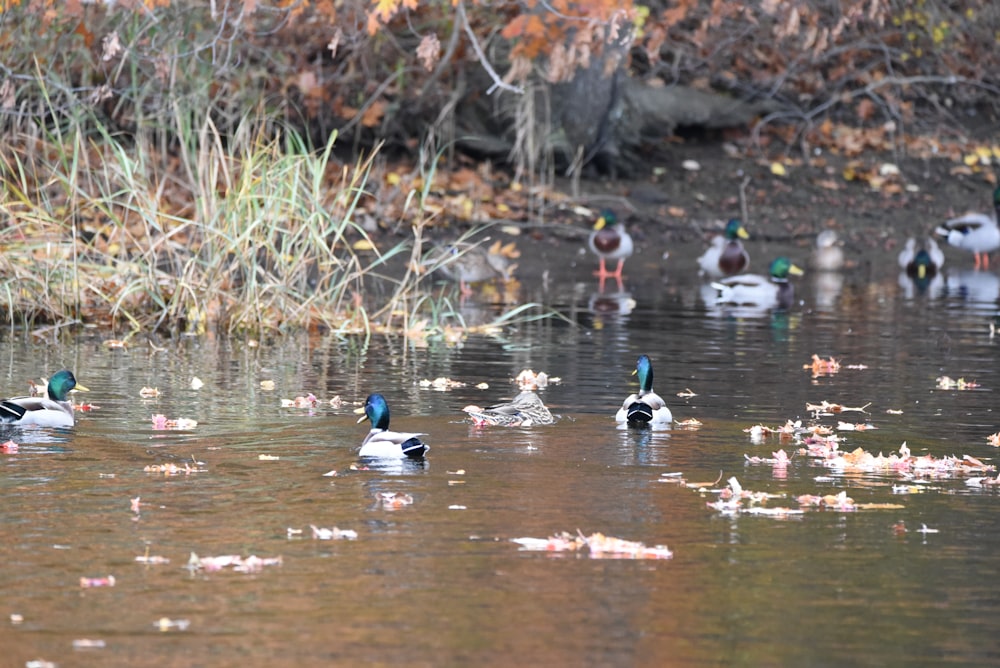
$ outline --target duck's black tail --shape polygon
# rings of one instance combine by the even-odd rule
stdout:
[[[427,451],[429,450],[429,446],[425,444],[416,437],[412,437],[401,444],[402,451],[408,458],[415,459],[422,459]]]
[[[632,424],[643,425],[650,423],[653,417],[653,409],[647,404],[638,400],[629,405],[626,412],[628,423]]]

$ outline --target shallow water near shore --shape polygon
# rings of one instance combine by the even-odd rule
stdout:
[[[843,451],[896,452],[904,441],[914,454],[973,456],[992,465],[998,454],[985,437],[999,430],[995,326],[1000,281],[993,272],[972,272],[969,258],[950,253],[946,276],[922,292],[897,276],[894,262],[878,258],[837,274],[808,273],[796,283],[799,304],[789,312],[731,312],[710,304],[693,268],[700,246],[674,248],[665,263],[657,249],[643,249],[626,264],[626,282],[598,290],[592,258],[524,246],[521,296],[557,308],[576,324],[552,319],[524,324],[495,337],[471,337],[459,346],[296,337],[252,347],[240,340],[184,339],[157,352],[138,342],[126,349],[107,348],[97,332],[51,341],[6,338],[0,380],[4,395],[24,392],[26,381],[68,366],[91,391],[75,398],[96,404],[69,430],[3,431],[21,447],[0,457],[3,497],[0,641],[12,666],[40,658],[64,666],[319,665],[901,665],[994,663],[1000,654],[1000,597],[991,592],[998,567],[1000,492],[967,473],[915,479],[896,471],[848,472],[829,468],[774,435],[755,445],[744,430],[756,424],[860,422],[878,429],[841,432]],[[352,468],[365,430],[352,410],[376,390],[390,401],[393,429],[427,433],[427,461]],[[518,392],[511,378],[526,367],[560,378],[540,393],[559,421],[548,428],[475,428],[463,419],[462,406],[493,403]],[[631,372],[640,353],[653,357],[656,387],[679,420],[698,419],[700,429],[622,430],[610,417],[636,384]],[[591,558],[584,553],[524,551],[510,539],[563,532],[612,536],[671,548],[672,559]],[[795,496],[845,493],[867,507],[766,517],[709,508],[731,476],[751,491],[782,495],[762,505],[799,509]],[[252,573],[187,568],[192,555],[282,558]],[[839,373],[816,377],[804,368],[815,354],[841,361]],[[198,420],[194,430],[153,430],[150,415]],[[813,418],[805,404],[825,401],[866,409]],[[478,294],[461,307],[468,321],[496,314]],[[314,540],[311,526],[357,531],[356,540]],[[747,463],[746,456],[769,457],[781,447],[794,456],[786,467]],[[755,251],[764,258],[782,251],[804,266],[807,249],[772,245]],[[314,408],[282,408],[281,400],[311,393],[319,399]],[[409,494],[413,503],[396,508],[378,501],[380,493]],[[466,384],[443,392],[420,385],[439,376]],[[975,382],[970,390],[940,389],[941,376]],[[111,576],[115,586],[81,587],[80,579]],[[169,476],[145,468],[173,463],[183,471]],[[138,564],[146,554],[168,558],[170,563]],[[159,388],[158,398],[140,399],[143,386]]]

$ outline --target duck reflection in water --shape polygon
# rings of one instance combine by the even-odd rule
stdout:
[[[1000,297],[1000,277],[993,273],[987,271],[966,269],[957,271],[948,271],[945,281],[945,293],[948,299],[955,299],[961,301],[964,307],[971,311],[995,312]]]
[[[841,272],[845,265],[845,260],[841,242],[836,232],[832,230],[824,230],[817,236],[816,245],[810,258],[809,265],[813,271],[811,275],[814,294],[814,300],[815,308],[819,311],[828,312],[833,311],[844,286],[844,277]]]
[[[922,246],[918,246],[917,240],[911,237],[907,240],[898,256],[898,264],[901,270],[898,278],[898,282],[906,299],[912,299],[917,296],[926,296],[932,299],[940,298],[944,291],[944,282],[941,271],[944,261],[944,254],[934,239],[927,239]]]

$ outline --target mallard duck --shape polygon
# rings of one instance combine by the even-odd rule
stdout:
[[[751,274],[730,277],[711,284],[718,291],[717,304],[738,305],[751,305],[766,308],[788,308],[794,301],[794,288],[788,279],[789,275],[802,275],[803,271],[784,256],[773,261],[770,267],[770,276]]]
[[[989,253],[1000,248],[1000,231],[997,220],[1000,215],[1000,185],[994,190],[993,197],[995,212],[993,216],[980,213],[972,213],[956,218],[951,219],[936,228],[935,233],[945,238],[950,245],[974,253],[974,269],[986,269],[989,265]]]
[[[822,231],[817,235],[816,244],[811,260],[811,266],[819,271],[838,271],[844,267],[844,253],[839,241],[837,233],[828,229]]]
[[[932,278],[944,264],[944,254],[934,239],[927,239],[925,245],[918,249],[916,240],[911,237],[906,242],[903,249],[898,256],[898,264],[910,277],[919,280]]]
[[[749,235],[739,219],[734,218],[729,220],[722,235],[717,235],[712,238],[709,248],[697,259],[702,274],[714,278],[738,274],[749,266],[749,256],[740,239],[748,239]]]
[[[497,404],[483,408],[476,406],[468,406],[463,409],[471,418],[476,425],[525,426],[546,425],[554,423],[554,417],[535,392],[526,389],[520,393],[509,402]]]
[[[358,419],[358,424],[367,419],[373,426],[362,443],[358,456],[372,458],[421,459],[430,448],[420,440],[421,433],[405,433],[390,431],[390,411],[385,399],[380,393],[367,396],[363,409],[364,415]]]
[[[621,408],[617,412],[615,418],[618,423],[641,424],[663,424],[672,422],[672,414],[662,398],[652,390],[653,372],[650,358],[644,354],[639,356],[633,375],[638,375],[640,387],[639,392],[629,395],[624,401]]]
[[[499,240],[488,248],[480,244],[460,242],[436,249],[423,261],[423,265],[430,265],[452,280],[458,281],[461,294],[468,296],[472,291],[468,284],[496,279],[509,280],[516,265],[510,262],[510,257],[517,257],[512,243],[504,247]]]
[[[47,384],[46,397],[23,396],[0,400],[0,424],[36,425],[52,427],[69,427],[75,424],[73,406],[67,395],[73,390],[87,391],[87,388],[77,383],[73,373],[68,370],[61,370],[53,375]]]
[[[588,240],[589,249],[600,258],[600,270],[594,273],[602,280],[610,277],[621,281],[623,265],[626,258],[632,255],[634,248],[633,241],[623,224],[618,222],[614,213],[606,209],[597,220]],[[609,272],[606,267],[606,260],[618,260],[617,267],[614,272]]]

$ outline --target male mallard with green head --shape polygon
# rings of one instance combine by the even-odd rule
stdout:
[[[35,425],[53,427],[69,427],[75,424],[73,406],[67,395],[73,390],[87,391],[87,388],[77,383],[73,373],[68,370],[61,370],[53,375],[47,385],[46,397],[21,396],[0,400],[0,424]]]
[[[588,240],[589,249],[601,259],[599,269],[595,274],[602,282],[607,278],[615,278],[619,283],[622,279],[622,270],[625,259],[632,255],[634,249],[633,240],[622,223],[618,222],[614,212],[605,209],[597,220]],[[617,269],[613,272],[607,271],[606,260],[617,260]]]
[[[388,405],[383,395],[376,393],[368,396],[363,407],[364,415],[358,419],[358,423],[367,420],[371,421],[372,427],[362,443],[359,453],[360,457],[377,459],[397,458],[422,459],[430,447],[420,440],[421,433],[406,433],[390,431],[390,414]]]
[[[633,375],[638,375],[639,383],[639,392],[631,394],[625,399],[621,407],[617,412],[615,418],[617,422],[635,425],[656,424],[664,424],[672,422],[672,412],[666,405],[665,401],[653,390],[653,371],[650,358],[644,354],[639,356]]]
[[[742,243],[741,239],[748,239],[749,235],[739,218],[729,220],[722,235],[715,235],[711,241],[709,248],[697,259],[702,274],[714,278],[735,275],[745,270],[749,265],[749,256]]]
[[[794,298],[794,289],[789,280],[789,275],[802,275],[803,271],[786,257],[779,257],[772,262],[769,276],[754,274],[733,276],[711,284],[719,293],[716,303],[739,306],[755,306],[763,308],[787,308],[792,305]]]

